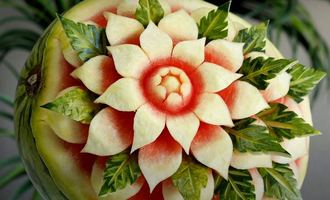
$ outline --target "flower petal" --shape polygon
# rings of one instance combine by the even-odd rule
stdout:
[[[233,149],[233,145],[230,137],[221,127],[212,125],[202,124],[201,125],[198,132],[193,141],[191,146],[191,150],[196,159],[203,164],[217,171],[222,176],[227,179],[228,175],[228,170],[232,156]]]
[[[180,165],[182,160],[182,149],[180,145],[173,140],[167,131],[165,131],[156,141],[143,147],[139,151],[138,161],[141,170],[149,185],[150,191],[153,191],[156,185],[162,181],[168,178],[176,172]]]
[[[115,70],[113,61],[110,57],[101,55],[103,56],[97,56],[93,58],[92,58],[86,62],[80,67],[75,70],[71,73],[72,76],[81,80],[88,89],[97,94],[101,94],[113,83],[120,78],[120,77]]]
[[[199,8],[195,10],[190,14],[193,19],[194,19],[197,24],[199,24],[201,19],[209,14],[209,12],[210,12],[214,9],[207,7],[203,7]]]
[[[182,200],[184,199],[177,188],[174,186],[171,179],[166,179],[168,180],[163,181],[162,186],[162,191],[164,200]],[[208,176],[208,181],[206,187],[201,189],[201,193],[200,200],[211,200],[213,196],[214,192],[214,180],[211,169],[210,171],[209,169]]]
[[[104,15],[107,20],[108,20],[106,30],[106,34],[109,42],[111,46],[122,44],[134,40],[134,39],[139,37],[139,35],[143,32],[144,28],[142,24],[138,21],[135,19],[130,18],[118,15],[108,12],[107,11]]]
[[[215,94],[207,93],[205,93],[200,95],[200,101],[194,111],[201,121],[202,121],[209,124],[218,125],[233,126],[233,123],[231,119],[229,111],[225,103],[219,95]]]
[[[140,43],[142,48],[146,53],[148,55],[150,60],[154,60],[159,59],[168,58],[171,56],[173,47],[173,43],[171,38],[165,33],[158,28],[153,22],[150,22],[145,31],[141,34],[140,39]]]
[[[268,81],[269,83],[268,87],[263,91],[261,92],[267,102],[273,101],[283,97],[286,96],[289,90],[290,86],[291,75],[286,72],[282,72],[279,74],[274,78]]]
[[[263,199],[264,191],[264,182],[262,176],[261,176],[256,168],[252,168],[254,169],[250,169],[249,172],[252,178],[252,181],[255,188],[256,200],[261,200]]]
[[[269,108],[269,106],[257,88],[246,82],[242,81],[236,81],[230,86],[220,92],[220,95],[226,103],[230,111],[232,119],[242,119],[248,117],[250,117],[267,108]]]
[[[153,108],[148,104],[144,104],[144,105],[140,107],[137,111],[135,115],[134,122],[134,137],[131,152],[155,141],[157,138],[162,132],[165,126],[165,122],[166,118],[165,114],[159,112]]]
[[[194,113],[188,113],[188,114],[176,116],[167,116],[166,123],[166,125],[170,133],[175,140],[180,144],[187,154],[189,154],[190,147],[191,143],[197,132],[200,124],[199,120]]]
[[[198,29],[197,25],[192,17],[191,18],[187,12],[183,10],[179,10],[179,11],[174,12],[166,16],[159,22],[158,27],[165,32],[173,39],[174,43],[175,43],[186,40],[194,40],[198,38]]]
[[[237,169],[246,169],[257,168],[261,167],[272,168],[272,160],[271,155],[267,154],[257,153],[252,153],[248,152],[244,153],[236,151],[234,151],[233,154],[231,161],[231,166]]]
[[[189,64],[194,67],[198,67],[204,60],[204,47],[206,39],[204,38],[198,40],[184,41],[179,43],[174,47],[172,57],[181,61],[183,61]]]
[[[205,48],[205,61],[214,63],[219,65],[233,72],[236,72],[242,65],[244,59],[243,50],[244,43],[240,43],[232,42],[226,40],[220,39],[216,40],[214,40],[207,44]]]
[[[91,154],[102,156],[114,155],[121,152],[127,148],[132,144],[133,138],[133,123],[134,113],[126,113],[117,111],[109,107],[107,107],[98,113],[92,120],[90,125],[88,139],[86,144],[82,152],[93,153]]]
[[[108,49],[112,56],[114,60],[115,66],[116,69],[119,74],[124,77],[132,77],[139,78],[142,72],[148,67],[150,62],[147,55],[144,52],[139,46],[135,45],[127,44],[123,44],[125,45],[112,46],[108,48]]]
[[[286,157],[278,155],[274,155],[272,159],[275,161],[275,162],[284,164],[289,163],[297,159],[298,158],[308,154],[308,142],[307,144],[308,137],[302,137],[300,138],[295,138],[290,140],[286,139],[281,143],[281,145],[286,151],[290,153],[291,157]]]
[[[63,140],[70,143],[78,144],[82,144],[86,142],[88,133],[88,125],[80,124],[82,123],[73,120],[61,114],[55,112],[49,111],[47,111],[47,119],[46,117],[47,123],[57,136]]]
[[[145,184],[145,179],[141,176],[142,177],[138,178],[136,182],[131,185],[126,186],[125,188],[112,193],[108,193],[105,197],[100,197],[101,200],[118,200],[127,199],[133,196],[139,192],[144,184]],[[92,186],[96,193],[97,194],[99,193],[102,187],[103,181],[103,174],[105,169],[106,163],[106,158],[102,157],[98,157],[100,158],[97,158],[93,166],[91,176],[91,180]]]
[[[95,102],[98,103],[103,103],[108,105],[120,111],[134,111],[140,107],[145,101],[144,97],[141,93],[141,89],[139,87],[138,81],[134,79],[128,78],[122,78],[117,81],[108,88]]]
[[[212,63],[204,62],[199,68],[198,66],[197,72],[199,72],[204,82],[203,84],[205,92],[217,92],[224,89],[230,85],[233,82],[241,77],[243,75],[234,73],[218,65]]]

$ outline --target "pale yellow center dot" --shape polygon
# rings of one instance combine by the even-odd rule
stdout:
[[[169,66],[170,67],[162,67],[151,79],[152,90],[159,100],[163,101],[166,105],[177,106],[182,105],[184,100],[189,97],[192,88],[191,83],[188,77],[184,71],[178,68]]]

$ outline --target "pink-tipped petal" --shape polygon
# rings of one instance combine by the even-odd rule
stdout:
[[[115,67],[117,71],[121,76],[125,77],[140,78],[141,75],[148,66],[149,66],[150,62],[148,57],[145,53],[139,46],[130,44],[125,44],[121,45],[108,47],[109,51],[114,59]]]
[[[141,34],[140,39],[140,43],[142,48],[146,53],[151,61],[153,60],[160,59],[168,58],[171,56],[173,47],[173,43],[171,38],[165,33],[158,28],[153,22],[150,22],[145,31]]]
[[[143,96],[137,80],[129,78],[122,78],[117,81],[110,86],[95,102],[97,103],[101,103],[106,104],[117,110],[122,111],[134,111],[140,107],[145,101],[144,97]]]
[[[111,46],[122,44],[135,38],[138,38],[141,33],[143,32],[144,28],[142,24],[138,21],[135,19],[130,18],[118,15],[108,12],[104,14],[107,20],[108,20],[106,30],[106,34],[109,42]]]
[[[308,154],[308,141],[307,143],[308,137],[302,137],[300,138],[295,138],[290,140],[286,139],[281,143],[281,145],[286,151],[290,153],[291,157],[285,157],[278,155],[274,155],[272,159],[275,161],[275,162],[284,164],[289,163],[297,159],[298,158]]]
[[[274,78],[268,81],[269,83],[269,84],[265,91],[261,91],[262,95],[263,95],[267,102],[273,101],[283,97],[288,93],[290,86],[291,75],[286,72],[282,72],[279,74]]]
[[[226,103],[230,111],[232,119],[241,119],[252,116],[269,107],[269,106],[257,88],[246,82],[242,81],[236,81],[230,86],[220,92],[220,95]]]
[[[252,168],[254,169],[250,169],[249,172],[252,178],[252,181],[254,185],[255,189],[256,200],[261,200],[263,199],[264,191],[264,183],[263,179],[256,168]]]
[[[182,160],[182,149],[180,145],[171,137],[167,131],[164,131],[162,135],[154,142],[143,147],[139,151],[138,161],[141,170],[148,183],[151,192],[155,188],[157,184],[164,180],[168,178],[176,172],[180,165]]]
[[[218,65],[212,63],[206,62],[204,62],[197,70],[200,74],[204,83],[203,82],[205,92],[217,92],[226,88],[227,87],[236,80],[240,78],[243,75],[235,73],[234,73]]]
[[[90,125],[88,139],[86,144],[82,152],[93,153],[91,154],[102,156],[114,155],[121,152],[127,148],[132,144],[133,136],[133,123],[134,113],[126,113],[120,112],[108,107],[99,112],[92,120]]]
[[[158,27],[165,32],[172,38],[175,43],[186,40],[194,40],[198,38],[198,29],[197,25],[194,20],[187,12],[183,10],[179,10],[166,16],[159,22]]]
[[[194,113],[188,113],[188,114],[176,116],[167,116],[166,123],[166,125],[170,133],[175,140],[180,144],[187,154],[189,154],[190,147],[191,143],[197,132],[200,124],[199,120]]]
[[[199,199],[204,200],[211,200],[214,194],[214,180],[212,172],[212,171],[211,169],[208,173],[208,180],[207,184],[205,188],[202,188],[201,193],[201,198]]]
[[[272,160],[271,155],[259,153],[248,153],[250,152],[243,153],[236,151],[234,151],[233,154],[231,161],[231,166],[237,169],[247,169],[263,167],[270,168],[272,167]]]
[[[165,122],[166,118],[165,114],[159,112],[152,107],[148,104],[143,104],[137,111],[135,115],[134,122],[134,137],[131,152],[155,141],[162,132],[165,126]]]
[[[86,62],[80,67],[75,70],[71,73],[72,76],[81,80],[86,87],[93,92],[97,94],[101,94],[113,83],[120,78],[115,69],[114,70],[114,65],[113,61],[110,57],[101,55],[103,56],[97,56],[93,58],[92,58]]]
[[[207,44],[205,48],[205,60],[219,65],[233,72],[236,72],[242,65],[244,59],[243,50],[244,43],[237,43],[228,41],[226,40],[220,39],[218,40],[214,40]]]
[[[198,67],[204,60],[204,52],[205,38],[203,38],[198,40],[184,41],[179,43],[174,47],[172,57],[185,62],[191,65],[191,66]]]
[[[205,93],[200,96],[200,101],[194,111],[200,120],[204,122],[209,124],[218,125],[233,126],[233,123],[231,119],[229,111],[225,103],[219,95],[210,93]]]
[[[221,127],[212,125],[201,124],[197,134],[194,139],[191,145],[191,150],[196,159],[203,164],[217,171],[222,176],[227,179],[228,175],[228,170],[232,156],[233,149],[233,145],[230,137]]]
[[[144,184],[145,184],[145,179],[141,176],[136,182],[131,185],[126,186],[125,188],[112,193],[109,193],[106,195],[98,198],[101,200],[125,200],[133,196],[139,192]],[[91,183],[94,190],[97,195],[100,191],[103,183],[103,175],[105,168],[106,158],[102,157],[99,157],[95,162],[92,169],[91,178]]]

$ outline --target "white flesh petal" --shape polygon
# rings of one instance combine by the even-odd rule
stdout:
[[[103,77],[103,72],[106,71],[110,71],[106,68],[114,67],[112,66],[108,66],[107,63],[112,63],[112,62],[111,58],[107,56],[101,55],[102,56],[97,56],[92,58],[86,62],[80,67],[73,71],[71,74],[74,78],[77,78],[81,80],[88,89],[97,94],[102,94],[104,91],[103,85],[106,80],[103,80],[109,77]],[[107,75],[109,74],[104,74]]]
[[[49,113],[47,116],[47,123],[59,138],[60,138],[67,142],[72,143],[81,144],[86,142],[86,138],[84,135],[84,131],[81,123],[71,119],[61,114],[55,112],[49,111]]]
[[[232,42],[226,40],[220,39],[216,40],[214,40],[207,44],[205,48],[206,53],[216,57],[215,64],[221,65],[223,67],[233,72],[236,72],[242,65],[244,59],[243,50],[244,43],[240,43]]]
[[[226,97],[223,97],[225,100],[229,108],[231,115],[233,119],[242,119],[248,117],[250,117],[269,107],[269,106],[257,88],[246,82],[242,81],[237,81],[233,83],[233,85],[234,91]]]
[[[271,155],[259,153],[248,153],[250,152],[242,153],[234,150],[231,162],[231,166],[237,169],[248,169],[262,167],[271,168],[272,166],[272,160]]]
[[[182,150],[181,146],[177,143],[166,133],[160,136],[156,141],[143,147],[139,151],[138,160],[140,168],[144,176],[148,183],[150,190],[150,194],[153,190],[159,183],[173,175],[178,169],[182,161]]]
[[[152,61],[157,59],[168,58],[171,56],[173,47],[173,43],[171,38],[165,33],[158,28],[153,22],[150,22],[145,31],[141,34],[140,39],[140,44],[142,48],[146,53],[148,55],[150,60]]]
[[[138,21],[135,19],[130,18],[118,15],[108,12],[107,11],[104,15],[108,21],[107,23],[106,32],[107,37],[109,42],[111,46],[122,44],[133,38],[139,37],[139,35],[143,32],[144,28],[142,24]]]
[[[112,56],[114,60],[115,66],[116,69],[119,74],[124,77],[129,77],[140,78],[141,73],[148,67],[150,62],[148,57],[140,47],[136,45],[126,44],[121,45],[108,47],[108,49]]]
[[[233,126],[233,123],[228,109],[225,103],[219,95],[210,93],[205,93],[200,96],[200,101],[194,111],[200,120],[204,122],[209,124],[218,125]]]
[[[209,12],[213,10],[212,8],[206,7],[201,7],[203,8],[199,8],[195,10],[190,14],[193,19],[194,19],[197,24],[199,24],[201,19],[205,16],[206,16],[210,13]]]
[[[133,134],[133,124],[128,124],[127,121],[123,117],[120,112],[108,107],[99,112],[93,119],[90,125],[88,139],[86,144],[82,152],[93,153],[91,154],[102,156],[114,155],[119,153],[126,149],[132,144]]]
[[[268,88],[267,86],[266,90],[262,91],[261,92],[266,100],[268,102],[276,100],[283,97],[288,93],[290,86],[291,75],[284,71],[279,74],[274,78],[268,81],[269,83]]]
[[[297,159],[298,158],[308,154],[308,148],[307,137],[302,137],[300,138],[295,138],[290,140],[286,139],[281,143],[281,145],[286,151],[290,153],[291,157],[285,157],[278,155],[274,155],[273,157],[273,161],[284,164],[289,163]]]
[[[134,111],[140,107],[145,101],[145,100],[142,94],[137,80],[129,78],[122,78],[111,85],[95,102],[97,103],[101,103],[106,104],[120,111]]]
[[[133,143],[131,151],[132,152],[156,140],[158,137],[162,132],[165,126],[165,122],[166,118],[165,114],[159,112],[153,108],[148,104],[143,104],[137,111],[135,115],[134,122],[134,136]]]
[[[249,172],[252,178],[252,182],[253,182],[255,188],[256,200],[261,200],[263,199],[264,191],[264,182],[262,176],[261,176],[256,168],[252,169],[250,169]]]
[[[126,200],[138,193],[142,187],[145,182],[145,180],[141,176],[136,182],[131,185],[126,186],[125,188],[112,193],[108,193],[107,195],[100,197],[99,196],[99,200]],[[91,176],[91,180],[92,186],[96,193],[98,194],[101,189],[103,182],[103,173],[105,168],[105,164],[101,165],[99,161],[101,159],[97,159],[94,164],[92,170]]]
[[[74,67],[78,67],[82,65],[83,63],[79,57],[77,51],[74,50],[71,45],[70,41],[64,31],[60,36],[60,42],[63,55],[65,59],[68,63]]]
[[[203,38],[198,40],[184,41],[179,43],[174,47],[172,57],[176,58],[189,64],[194,67],[198,67],[204,60],[204,52],[205,38]]]
[[[230,136],[221,128],[222,127],[204,124],[200,126],[200,127],[198,132],[193,141],[191,145],[191,150],[194,156],[198,161],[207,166],[217,171],[222,176],[227,179],[228,175],[228,170],[232,156],[233,149],[233,145]]]
[[[199,120],[194,113],[188,113],[188,114],[177,116],[167,116],[166,123],[166,125],[170,133],[175,140],[180,144],[187,154],[189,154],[190,147],[191,143],[197,132],[200,124]]]
[[[265,59],[269,58],[269,56],[262,52],[259,52],[253,51],[245,55],[245,58],[250,58],[252,60],[257,59],[255,58],[261,57]]]
[[[243,75],[234,73],[218,65],[212,63],[206,62],[204,62],[197,70],[200,74],[204,83],[203,84],[206,93],[207,92],[217,92],[226,88],[227,87],[236,80],[240,78]]]
[[[187,40],[194,40],[198,38],[198,29],[197,25],[192,17],[191,18],[187,12],[183,10],[179,10],[166,16],[159,22],[158,27],[165,32],[176,42]]]

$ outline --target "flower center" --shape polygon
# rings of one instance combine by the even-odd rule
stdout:
[[[183,62],[174,60],[164,60],[152,64],[149,69],[145,72],[140,81],[145,96],[152,105],[162,112],[175,115],[191,111],[196,104],[200,91],[201,85],[201,81],[199,75],[193,70],[194,68]]]

